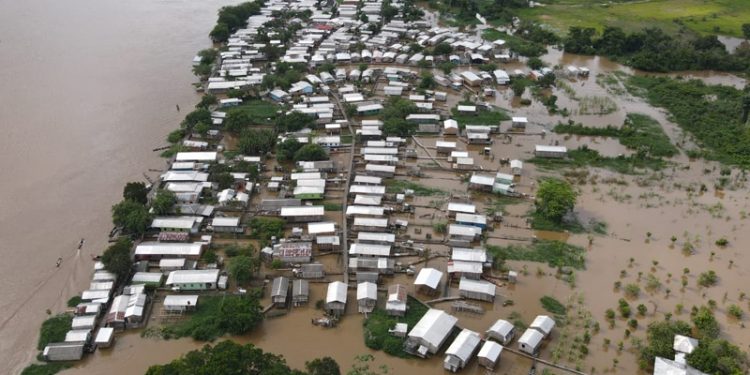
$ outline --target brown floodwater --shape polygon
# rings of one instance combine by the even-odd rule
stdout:
[[[36,356],[35,345],[39,325],[46,318],[45,310],[62,311],[68,298],[78,294],[88,286],[92,265],[91,256],[103,252],[110,227],[109,207],[120,199],[123,185],[128,181],[143,181],[142,172],[164,168],[164,162],[152,149],[163,146],[166,134],[178,126],[180,120],[199,98],[192,89],[191,61],[196,51],[208,45],[207,34],[215,20],[216,9],[232,1],[139,0],[123,2],[111,1],[76,0],[64,1],[0,1],[0,72],[2,108],[0,115],[3,136],[0,140],[0,162],[4,175],[0,190],[0,236],[3,240],[0,282],[3,286],[0,301],[0,360],[5,373],[17,373]],[[87,240],[79,253],[77,246],[81,237]],[[54,267],[58,257],[64,258],[61,267]],[[176,111],[176,105],[180,105],[182,113]]]

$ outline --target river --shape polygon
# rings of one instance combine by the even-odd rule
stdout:
[[[165,164],[152,149],[163,145],[166,134],[177,126],[184,114],[199,99],[192,88],[191,60],[196,51],[210,44],[206,36],[212,26],[217,8],[233,1],[221,0],[135,0],[123,2],[110,0],[32,1],[2,0],[0,4],[0,78],[1,126],[4,134],[0,139],[0,167],[4,173],[0,191],[1,284],[0,301],[0,358],[6,373],[17,373],[34,357],[38,327],[45,318],[47,309],[56,312],[63,310],[67,299],[87,288],[92,265],[91,256],[103,252],[111,225],[109,207],[120,199],[123,185],[129,181],[144,180],[142,173],[151,168],[163,168]],[[76,251],[81,237],[86,239],[82,251]],[[58,257],[63,257],[61,268],[54,266]],[[175,111],[178,103],[184,113]]]

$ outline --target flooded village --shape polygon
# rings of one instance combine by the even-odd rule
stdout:
[[[290,367],[300,369],[315,358],[330,356],[345,369],[357,364],[357,356],[371,355],[391,373],[545,374],[650,373],[700,373],[685,359],[700,346],[700,330],[670,334],[670,348],[646,355],[652,323],[691,319],[710,310],[722,337],[746,352],[750,336],[744,325],[749,304],[744,291],[750,259],[740,249],[750,238],[745,226],[748,207],[745,171],[690,154],[699,144],[666,110],[650,105],[627,78],[644,74],[600,57],[569,55],[551,47],[537,62],[517,55],[503,38],[493,38],[481,24],[477,34],[439,23],[439,15],[411,1],[271,1],[247,3],[246,25],[226,33],[226,43],[200,53],[193,62],[202,99],[159,151],[168,159],[164,170],[154,170],[146,183],[127,185],[125,199],[113,207],[114,227],[108,250],[91,264],[91,285],[71,300],[69,311],[51,317],[57,333],[39,349],[42,361],[65,363],[64,373],[100,374],[115,367],[125,373],[142,373],[213,341],[232,340],[284,356]],[[715,74],[706,82],[745,86],[741,77]],[[638,134],[634,144],[624,138]]]

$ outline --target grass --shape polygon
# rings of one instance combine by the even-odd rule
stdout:
[[[497,30],[493,28],[487,28],[482,31],[482,38],[488,41],[493,41],[506,38],[508,34]]]
[[[582,224],[577,219],[567,220],[563,220],[563,222],[559,223],[547,219],[535,212],[531,213],[531,225],[534,230],[563,232],[566,231],[573,233],[584,233],[586,230]]]
[[[523,200],[518,198],[508,196],[500,195],[493,198],[486,208],[484,212],[488,215],[493,215],[498,212],[503,214],[507,213],[506,206],[511,205],[522,203],[524,202]]]
[[[697,145],[702,149],[700,153],[707,158],[744,167],[750,166],[750,139],[747,135],[747,127],[742,121],[743,98],[745,95],[742,91],[732,87],[719,85],[709,85],[697,80],[682,80],[663,77],[642,77],[630,76],[626,82],[627,89],[635,95],[643,96],[651,105],[666,108],[671,114],[671,119],[694,137]]]
[[[498,246],[487,246],[488,251],[496,257],[506,260],[528,261],[546,263],[553,267],[571,267],[577,269],[585,269],[585,252],[583,248],[573,245],[558,241],[537,241],[527,246],[520,245]]]
[[[20,375],[52,375],[64,370],[72,366],[72,363],[62,362],[53,362],[55,363],[32,364],[23,369]]]
[[[522,19],[533,19],[548,25],[560,33],[565,33],[570,26],[591,27],[601,30],[606,26],[620,27],[627,31],[637,31],[647,27],[659,27],[668,32],[677,33],[683,26],[693,32],[704,35],[717,33],[738,37],[742,36],[741,25],[750,19],[750,2],[733,0],[661,0],[608,3],[597,0],[566,0],[564,1],[544,1],[548,5],[541,7],[519,9],[519,14]]]
[[[413,182],[405,180],[387,180],[385,183],[387,193],[391,194],[395,194],[402,193],[407,189],[413,190],[415,196],[425,196],[444,195],[448,193],[440,189],[434,188],[430,188],[420,184]]]
[[[72,321],[73,317],[68,314],[59,314],[49,318],[43,322],[40,330],[40,334],[37,347],[38,350],[43,350],[49,343],[62,342],[65,340],[65,335],[71,328]]]
[[[323,205],[325,209],[325,211],[341,211],[342,209],[342,204],[338,203],[334,203],[324,202]]]
[[[475,114],[460,113],[457,108],[452,108],[452,118],[458,122],[460,128],[462,128],[466,125],[500,125],[501,120],[502,121],[510,120],[510,116],[504,111],[499,109],[491,110],[477,110]]]
[[[246,102],[239,106],[229,108],[225,110],[228,114],[235,112],[245,112],[253,119],[253,123],[257,125],[273,125],[278,111],[281,108],[276,104],[261,100],[252,100]]]
[[[563,159],[545,158],[536,157],[526,160],[544,169],[577,168],[586,167],[594,167],[606,169],[625,174],[642,174],[639,170],[646,169],[659,170],[665,167],[666,163],[664,160],[645,156],[634,155],[630,156],[606,157],[600,155],[598,151],[583,147],[568,152],[568,157]]]
[[[589,136],[598,136],[618,138],[620,143],[630,149],[644,151],[646,154],[657,157],[670,157],[677,154],[678,150],[671,142],[669,138],[665,133],[659,122],[647,115],[636,113],[628,113],[624,124],[619,128],[611,126],[603,127],[587,127],[577,123],[559,124],[554,128],[554,132],[562,134],[571,134]]]
[[[375,350],[381,350],[390,355],[403,358],[410,357],[407,353],[403,351],[403,344],[406,339],[393,336],[387,331],[394,327],[396,323],[403,322],[408,324],[409,329],[415,326],[427,311],[427,307],[418,302],[411,297],[408,297],[407,304],[408,308],[406,314],[403,318],[388,316],[385,310],[378,308],[373,311],[363,323],[363,330],[365,343],[368,348]]]
[[[555,315],[564,316],[566,315],[567,309],[564,305],[554,298],[549,296],[544,296],[539,300],[545,310]]]

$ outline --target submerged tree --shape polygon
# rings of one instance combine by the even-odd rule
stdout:
[[[123,198],[137,202],[143,204],[147,204],[147,197],[149,191],[145,183],[141,182],[128,182],[125,186],[123,192]]]
[[[125,237],[121,237],[118,241],[106,249],[103,254],[101,260],[106,270],[115,274],[122,280],[128,276],[131,271],[133,262],[130,253],[132,245],[132,241]]]
[[[545,179],[539,186],[535,202],[536,210],[543,218],[557,223],[561,223],[565,215],[574,209],[578,193],[573,190],[572,186],[563,180],[555,179]]]

